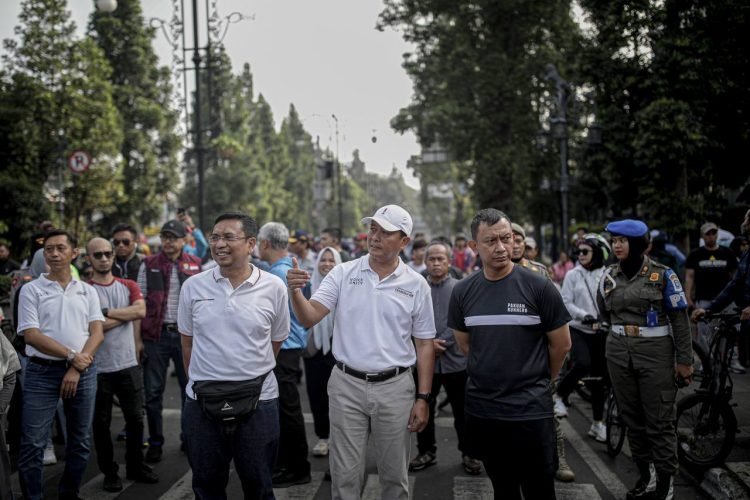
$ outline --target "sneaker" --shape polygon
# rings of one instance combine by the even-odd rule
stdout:
[[[420,454],[409,462],[409,471],[413,472],[422,470],[429,466],[433,465],[437,463],[436,454],[432,452],[425,452],[427,453]]]
[[[311,482],[311,474],[295,474],[286,470],[272,477],[273,488],[284,488],[296,485],[306,484]]]
[[[111,474],[106,474],[104,478],[102,487],[104,491],[111,492],[120,492],[123,488],[122,482],[118,474],[116,472]]]
[[[593,437],[597,441],[602,443],[606,442],[606,426],[600,421],[598,422],[593,422],[588,432],[588,436]]]
[[[739,374],[744,374],[746,373],[746,369],[735,359],[731,362],[729,369],[732,373]]]
[[[329,446],[328,439],[320,439],[317,444],[313,447],[312,451],[312,455],[318,457],[326,457],[329,453]]]
[[[473,475],[477,475],[481,474],[482,470],[482,466],[480,461],[465,455],[462,458],[462,464],[465,471],[469,474]]]
[[[162,457],[162,446],[158,445],[150,445],[146,452],[144,460],[148,463],[157,463],[161,461]]]
[[[566,406],[562,399],[558,396],[554,396],[553,399],[554,405],[554,409],[553,407],[555,417],[559,418],[563,418],[568,416],[568,411]]]
[[[43,465],[53,465],[57,463],[57,459],[55,453],[54,446],[50,445],[44,449],[43,460]]]
[[[126,478],[133,481],[140,483],[149,484],[156,484],[159,480],[159,476],[153,472],[150,467],[145,466],[141,468],[141,469],[134,473],[128,471]]]

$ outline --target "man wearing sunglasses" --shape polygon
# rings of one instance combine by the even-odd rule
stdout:
[[[145,402],[149,431],[149,446],[145,458],[146,462],[153,463],[161,461],[164,438],[162,412],[167,370],[170,360],[174,363],[181,392],[182,403],[184,404],[187,379],[183,364],[180,336],[177,327],[178,300],[182,285],[188,277],[198,274],[201,270],[201,263],[198,257],[183,252],[187,232],[183,222],[173,219],[163,224],[160,234],[162,248],[159,253],[145,258],[139,270],[137,282],[146,300],[146,316],[141,322],[141,330],[144,346],[145,359],[143,363],[145,395]]]
[[[98,466],[104,475],[103,490],[115,493],[123,488],[118,472],[119,467],[115,461],[110,428],[112,414],[113,396],[117,396],[126,422],[126,475],[128,479],[150,484],[158,481],[158,476],[144,467],[142,448],[144,423],[142,414],[143,400],[143,377],[138,361],[136,345],[141,344],[140,331],[134,328],[134,323],[146,316],[146,305],[140,290],[134,281],[115,277],[112,272],[112,263],[114,256],[112,244],[104,238],[94,238],[88,242],[86,260],[93,268],[93,277],[89,282],[97,292],[104,317],[104,340],[97,353],[97,387],[93,426],[93,432]]]
[[[112,246],[114,250],[114,260],[111,262],[112,266],[112,274],[116,277],[136,281],[143,256],[137,253],[137,233],[134,227],[129,224],[119,224],[112,230]]]

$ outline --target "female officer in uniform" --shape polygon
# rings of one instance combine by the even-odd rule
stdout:
[[[633,458],[641,476],[634,488],[627,493],[627,500],[648,498],[671,499],[673,494],[672,479],[678,468],[674,422],[675,412],[676,382],[678,378],[689,384],[692,373],[692,350],[686,299],[678,276],[669,268],[653,261],[644,255],[649,245],[648,229],[645,223],[637,220],[622,220],[610,223],[605,229],[613,236],[612,248],[617,261],[605,271],[599,284],[597,302],[603,318],[612,326],[606,344],[606,358],[611,381],[624,423],[629,427],[628,438]],[[653,463],[657,475],[656,491],[647,491],[650,478],[649,463]]]

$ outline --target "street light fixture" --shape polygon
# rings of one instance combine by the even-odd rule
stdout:
[[[118,5],[117,0],[97,0],[96,5],[98,10],[105,13],[110,13],[115,11]]]

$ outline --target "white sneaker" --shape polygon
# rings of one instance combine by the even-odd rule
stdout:
[[[588,436],[593,437],[596,441],[601,442],[606,442],[606,426],[600,421],[598,422],[593,422],[588,432]]]
[[[556,396],[553,396],[554,408],[554,413],[555,417],[560,418],[567,417],[568,415],[567,407],[566,406],[562,399]]]
[[[54,446],[47,446],[44,451],[43,460],[43,465],[53,465],[57,463],[57,459],[55,453]]]
[[[738,360],[734,359],[731,363],[729,368],[732,373],[739,374],[744,374],[746,373],[746,369],[740,364]]]
[[[312,452],[313,456],[319,457],[323,457],[329,455],[329,446],[328,439],[320,439],[317,444],[313,447]]]

